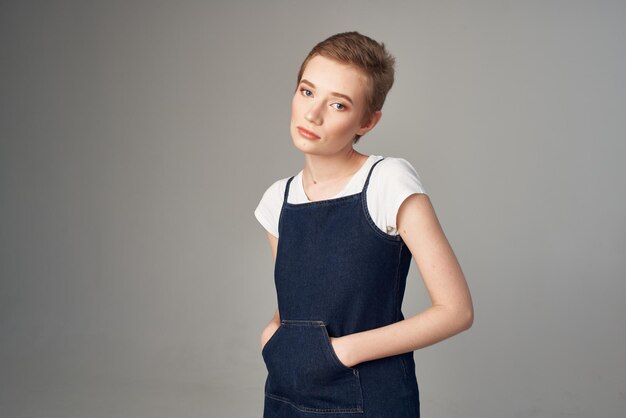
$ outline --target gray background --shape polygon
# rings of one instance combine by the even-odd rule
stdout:
[[[253,211],[264,190],[275,180],[298,173],[304,162],[288,136],[290,101],[299,64],[313,44],[336,32],[354,29],[385,42],[398,61],[396,83],[387,99],[382,122],[356,146],[363,153],[407,158],[419,172],[471,286],[476,312],[474,327],[459,336],[415,353],[424,417],[622,417],[626,408],[626,274],[625,118],[626,112],[626,4],[621,1],[397,1],[248,1],[0,1],[0,417],[260,417],[266,369],[260,354],[260,334],[276,307],[271,253]],[[411,267],[403,313],[413,315],[429,304],[415,265]]]

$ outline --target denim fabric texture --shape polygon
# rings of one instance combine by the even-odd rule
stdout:
[[[265,344],[261,353],[268,372],[265,384],[264,418],[294,418],[298,417],[335,418],[352,414],[365,418],[419,418],[419,395],[413,352],[390,356],[347,367],[339,360],[330,342],[330,337],[337,337],[387,325],[404,319],[401,308],[412,255],[400,236],[386,234],[377,227],[368,212],[366,194],[371,174],[382,158],[371,167],[361,192],[333,199],[297,204],[288,203],[289,187],[293,177],[288,180],[279,220],[279,236],[275,272],[275,283],[281,325]]]

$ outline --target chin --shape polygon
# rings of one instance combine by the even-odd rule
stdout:
[[[312,153],[314,147],[311,147],[309,143],[303,142],[304,140],[297,138],[292,141],[293,144],[296,149],[304,153]]]
[[[301,137],[297,131],[298,130],[293,130],[291,133],[292,143],[297,149],[303,152],[309,152],[315,148],[314,144],[311,141]]]
[[[308,140],[296,137],[292,142],[296,149],[304,154],[313,155],[321,155],[322,153],[312,144]]]

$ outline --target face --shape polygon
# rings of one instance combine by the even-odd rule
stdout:
[[[380,117],[380,111],[363,123],[363,119],[366,111],[366,93],[368,86],[367,77],[359,70],[354,67],[317,55],[308,62],[293,98],[291,110],[291,133],[294,145],[304,153],[320,155],[330,155],[345,152],[352,148],[354,136],[363,135],[374,127]]]

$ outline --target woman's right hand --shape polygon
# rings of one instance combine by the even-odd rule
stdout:
[[[264,329],[261,335],[261,351],[267,342],[273,335],[279,327],[281,322],[280,315],[278,309],[275,309],[274,315],[268,324]]]
[[[279,324],[276,323],[274,319],[272,319],[269,323],[264,329],[261,335],[261,349],[262,351],[264,347],[267,342],[273,335],[279,327]]]

